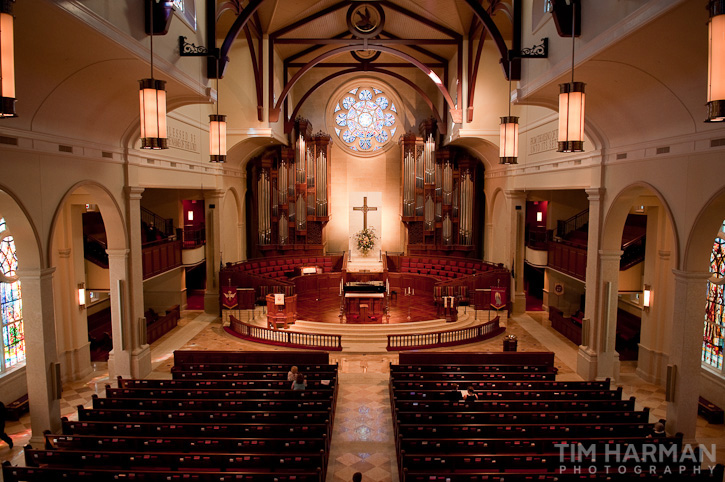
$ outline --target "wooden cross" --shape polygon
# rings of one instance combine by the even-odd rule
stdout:
[[[364,220],[364,229],[367,229],[367,215],[368,211],[376,211],[378,207],[368,207],[367,202],[367,197],[364,197],[364,199],[363,206],[359,207],[353,207],[354,212],[355,211],[361,211],[363,212]]]

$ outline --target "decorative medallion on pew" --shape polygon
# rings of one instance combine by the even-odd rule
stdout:
[[[491,287],[491,307],[498,310],[505,308],[508,302],[507,297],[507,292],[505,287]]]
[[[228,286],[222,288],[223,294],[223,300],[222,298],[224,308],[228,309],[232,309],[238,306],[238,301],[237,290],[236,286]]]

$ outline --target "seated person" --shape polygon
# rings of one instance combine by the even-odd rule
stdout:
[[[293,390],[305,390],[306,386],[306,381],[304,375],[301,373],[297,373],[295,381],[292,383],[291,388]]]
[[[454,383],[452,386],[451,391],[447,393],[447,397],[448,401],[453,402],[457,402],[461,400],[462,399],[462,395],[459,389],[459,385]]]
[[[288,381],[293,382],[295,381],[298,373],[298,367],[296,366],[292,366],[287,376]]]
[[[478,400],[478,396],[475,392],[474,386],[470,386],[467,388],[467,392],[464,398],[466,402],[473,402],[477,400]]]

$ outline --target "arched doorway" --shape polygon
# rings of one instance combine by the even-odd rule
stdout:
[[[614,199],[604,220],[602,232],[602,243],[599,258],[600,282],[599,324],[595,326],[599,356],[598,375],[617,378],[620,370],[620,349],[623,354],[622,360],[641,377],[653,383],[664,384],[666,375],[672,323],[672,299],[673,285],[670,273],[677,268],[678,250],[674,224],[670,209],[661,194],[649,184],[638,183],[622,190]],[[644,292],[647,288],[652,295],[649,306],[644,305]]]

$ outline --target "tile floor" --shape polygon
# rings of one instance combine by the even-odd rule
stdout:
[[[355,471],[363,472],[363,481],[398,481],[388,391],[389,363],[397,363],[397,354],[380,354],[348,355],[343,352],[331,354],[331,362],[337,362],[340,366],[338,403],[332,439],[327,482],[348,482]],[[185,311],[177,329],[152,344],[152,371],[150,378],[169,378],[173,351],[178,348],[193,349],[275,350],[280,348],[255,344],[232,337],[224,332],[218,318],[198,311]],[[517,335],[519,351],[551,350],[556,353],[555,363],[559,370],[558,380],[579,380],[576,370],[577,347],[551,328],[545,313],[531,312],[507,320],[507,333]],[[624,397],[637,396],[638,408],[645,406],[650,407],[652,422],[665,417],[666,405],[663,388],[645,382],[635,375],[635,362],[623,362],[619,382],[624,388]],[[94,373],[85,380],[69,383],[64,386],[61,414],[72,418],[78,404],[89,406],[92,394],[104,395],[106,383],[115,384],[108,379],[106,363],[96,363]],[[6,431],[15,440],[15,446],[11,451],[3,442],[0,446],[0,461],[8,460],[15,464],[23,464],[23,447],[30,438],[29,416],[25,414],[19,422],[7,422]],[[725,462],[725,426],[711,425],[699,417],[697,434],[699,443],[718,444],[717,460],[721,463]],[[456,351],[500,351],[502,344],[499,337],[479,344],[450,349]]]

